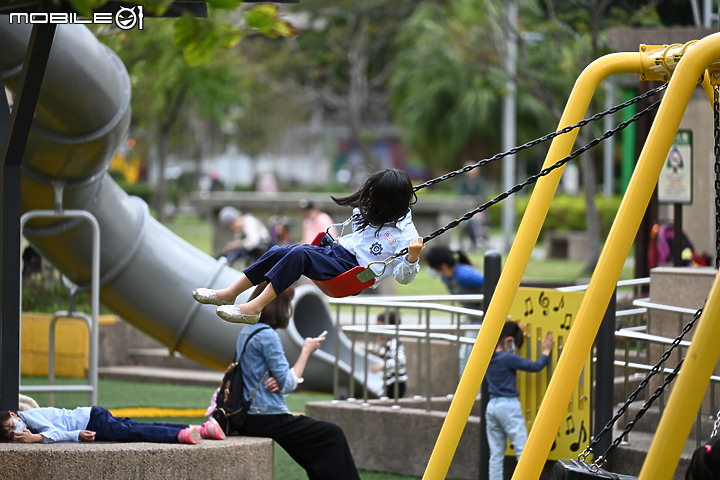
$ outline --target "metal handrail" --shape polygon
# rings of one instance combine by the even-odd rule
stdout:
[[[616,285],[619,288],[624,287],[650,285],[650,277],[642,277],[642,278],[623,280],[618,281]],[[557,290],[566,292],[575,291],[583,291],[587,290],[589,285],[585,284],[586,285],[578,285],[563,287],[558,288]]]
[[[460,315],[471,315],[478,319],[483,317],[482,311],[449,305],[444,305],[436,302],[452,302],[483,301],[482,295],[413,295],[411,296],[374,296],[370,298],[364,296],[329,300],[330,303],[337,306],[337,314],[339,319],[341,306],[351,306],[353,310],[353,325],[341,326],[342,331],[351,334],[364,334],[368,344],[368,335],[391,335],[398,339],[425,339],[428,343],[433,340],[451,342],[461,345],[474,345],[475,339],[463,336],[460,332],[477,330],[480,325],[460,325]],[[370,325],[370,307],[418,309],[420,322],[391,326]],[[616,311],[616,318],[645,315],[654,310],[666,311],[684,315],[696,314],[696,310],[651,302],[645,298],[632,300],[633,308]],[[660,345],[669,345],[673,343],[672,339],[646,333],[648,325],[621,328],[616,331],[616,338],[628,341],[632,340]],[[615,359],[614,366],[625,368],[625,384],[627,385],[630,370],[637,371],[650,371],[653,366],[637,362],[630,362],[626,354],[625,361]],[[451,313],[451,320],[450,324],[438,324],[422,323],[426,316],[421,313],[435,312]],[[617,287],[622,288],[644,286],[650,283],[649,277],[618,282]],[[357,307],[365,307],[365,321],[355,325],[355,315],[362,317],[362,313],[355,311]],[[587,285],[559,288],[562,291],[583,291],[587,289]],[[691,343],[687,341],[681,341],[680,346],[686,349]],[[711,381],[720,382],[720,376],[712,376]],[[672,369],[664,368],[661,372],[670,373]],[[458,315],[457,324],[452,319],[454,315]],[[431,378],[425,378],[429,383]]]
[[[400,307],[409,308],[416,308],[422,310],[436,310],[451,313],[480,317],[484,317],[484,312],[479,310],[434,303],[426,303],[414,301],[392,301],[372,299],[335,298],[330,301],[331,304],[342,305],[352,305],[373,306],[391,308],[396,308]]]
[[[432,333],[428,334],[415,331],[410,331],[395,335],[395,329],[380,329],[372,327],[368,328],[361,326],[343,326],[342,328],[343,332],[364,333],[375,335],[385,335],[392,334],[400,338],[427,338],[439,340],[444,340],[469,344],[470,345],[474,344],[475,340],[471,338],[448,334],[440,333]],[[477,330],[479,326],[474,326],[473,330]]]
[[[368,335],[382,332],[375,325],[371,326],[369,320],[371,307],[380,307],[388,309],[411,309],[417,311],[419,324],[385,327],[382,334],[391,334],[398,340],[402,337],[415,339],[419,342],[424,339],[427,351],[424,362],[418,362],[417,378],[423,378],[426,382],[426,409],[430,409],[431,360],[429,350],[431,340],[454,342],[458,345],[472,345],[474,339],[468,337],[464,338],[460,333],[479,329],[479,324],[465,326],[460,324],[460,317],[465,316],[481,319],[485,313],[481,310],[437,303],[438,301],[451,302],[469,301],[482,302],[483,295],[424,295],[426,296],[360,297],[336,298],[328,299],[329,304],[337,306],[338,327],[348,333],[365,334],[365,345],[369,344]],[[430,325],[430,313],[433,311],[450,314],[450,324],[442,326]],[[341,306],[352,306],[352,325],[341,325],[339,319]],[[363,325],[356,325],[357,307],[365,308],[365,312]],[[364,363],[365,379],[367,384],[368,361],[366,355]],[[363,393],[363,402],[367,403],[368,392],[366,387]],[[354,375],[355,364],[351,360],[350,377]],[[349,389],[350,397],[354,399],[354,390],[352,382]],[[455,331],[454,335],[446,333],[437,333],[441,331]],[[354,349],[355,335],[352,339]],[[452,321],[457,317],[457,322]],[[423,366],[425,371],[420,371]]]
[[[56,210],[31,210],[21,216],[20,235],[22,236],[25,224],[33,218],[78,218],[88,220],[92,229],[91,276],[91,287],[90,292],[91,314],[89,356],[89,363],[87,377],[88,385],[37,385],[33,386],[19,385],[19,392],[89,392],[89,405],[96,405],[98,398],[98,365],[99,343],[99,320],[100,246],[100,226],[94,215],[84,210],[63,210],[58,198],[61,198],[61,186],[56,185]],[[22,284],[20,280],[20,299],[22,299]],[[49,358],[49,362],[54,362],[54,355]],[[54,365],[48,369],[54,373]],[[54,335],[52,328],[50,335]]]
[[[671,305],[655,303],[656,302],[650,302],[649,299],[637,299],[633,301],[633,305],[650,309],[676,313],[694,315],[697,311],[697,309],[693,309],[673,306]]]

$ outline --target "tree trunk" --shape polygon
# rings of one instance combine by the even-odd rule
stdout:
[[[186,92],[186,87],[181,87],[170,104],[165,116],[159,127],[157,150],[158,157],[157,161],[158,171],[158,175],[157,184],[155,188],[154,202],[158,221],[162,224],[166,221],[164,207],[166,199],[166,183],[164,175],[167,152],[167,147],[171,131],[184,100]]]
[[[600,246],[600,223],[599,216],[595,202],[595,198],[597,179],[595,167],[595,160],[592,151],[584,153],[580,158],[580,167],[582,178],[585,207],[586,232],[588,243],[588,253],[585,265],[582,272],[589,275],[594,270],[599,258]],[[580,134],[579,137],[584,145],[589,142],[587,135]]]
[[[348,94],[347,111],[348,123],[353,139],[358,146],[365,164],[377,167],[371,145],[372,141],[364,135],[363,118],[368,105],[369,94],[368,73],[369,54],[368,39],[368,28],[369,18],[365,15],[361,15],[353,35],[347,57],[350,71],[350,81]]]

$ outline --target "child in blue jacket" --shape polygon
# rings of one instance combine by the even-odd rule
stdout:
[[[549,364],[549,357],[554,343],[552,333],[548,332],[542,343],[542,352],[537,361],[532,361],[519,356],[514,352],[523,345],[524,335],[522,327],[513,321],[506,321],[501,333],[496,349],[491,359],[486,375],[490,399],[486,411],[486,428],[490,452],[489,465],[489,480],[503,480],[503,464],[507,438],[509,438],[515,452],[516,458],[520,457],[527,439],[527,431],[516,385],[516,371],[539,372]]]

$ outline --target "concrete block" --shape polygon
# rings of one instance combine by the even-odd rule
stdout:
[[[388,402],[372,401],[365,406],[359,402],[311,402],[306,404],[306,415],[334,423],[342,427],[347,437],[358,468],[418,476],[422,476],[446,416],[446,411],[450,400],[444,399],[432,403],[433,408],[443,408],[443,410],[425,411],[423,401],[414,401],[410,399],[403,399],[400,403],[402,408],[392,408]],[[470,415],[448,473],[448,478],[467,479],[477,478],[479,455],[479,417]]]
[[[273,443],[270,439],[233,436],[223,441],[203,440],[197,445],[145,443],[83,442],[39,444],[0,443],[0,469],[3,478],[49,478],[84,480],[135,480],[139,479],[170,480],[197,478],[220,480],[273,480]]]

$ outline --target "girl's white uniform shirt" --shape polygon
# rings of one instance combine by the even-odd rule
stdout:
[[[352,224],[353,232],[338,239],[339,244],[356,256],[359,265],[367,267],[371,262],[383,261],[409,245],[410,241],[420,236],[417,231],[412,221],[412,214],[409,209],[407,216],[395,224],[386,224],[378,231],[376,226],[369,226],[363,230],[358,230],[358,221],[354,219]],[[407,284],[413,281],[419,271],[419,261],[413,263],[407,262],[407,255],[403,255],[387,266],[383,275],[377,277],[373,288],[377,287],[380,282],[392,275],[398,283]],[[371,267],[377,274],[383,265],[372,265]],[[359,211],[356,207],[353,212],[359,219]]]

